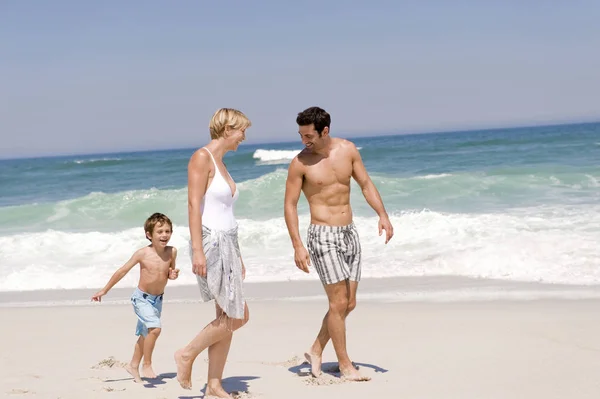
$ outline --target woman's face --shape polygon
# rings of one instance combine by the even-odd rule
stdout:
[[[246,128],[242,128],[244,129],[228,129],[226,133],[226,140],[231,144],[230,147],[231,150],[236,151],[240,143],[244,141],[245,139],[245,134]]]

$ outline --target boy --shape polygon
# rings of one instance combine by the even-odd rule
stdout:
[[[131,363],[124,368],[134,377],[134,382],[142,382],[139,371],[140,363],[143,357],[142,374],[147,378],[157,378],[151,366],[152,354],[156,341],[161,331],[161,323],[160,319],[163,302],[163,295],[168,279],[175,280],[178,276],[179,270],[175,268],[177,252],[176,248],[167,245],[172,235],[172,222],[168,217],[160,213],[154,213],[146,221],[144,226],[146,237],[152,244],[137,250],[125,264],[115,272],[103,289],[99,291],[92,297],[92,301],[98,301],[136,265],[140,263],[140,277],[138,285],[130,299],[138,319],[136,333],[138,337]]]

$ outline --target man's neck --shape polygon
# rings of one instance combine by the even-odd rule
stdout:
[[[324,157],[328,157],[330,153],[331,149],[331,138],[329,137],[328,136],[325,140],[324,145],[321,149],[315,150],[314,153],[320,155]]]

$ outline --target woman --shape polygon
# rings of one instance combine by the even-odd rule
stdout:
[[[242,281],[245,276],[245,268],[240,254],[237,235],[237,224],[233,212],[233,206],[239,194],[235,183],[229,174],[223,162],[223,156],[229,151],[234,151],[245,138],[245,130],[251,126],[250,120],[238,110],[224,108],[218,110],[213,116],[209,125],[211,142],[193,154],[188,165],[188,205],[190,236],[190,252],[192,260],[192,270],[197,276],[203,302],[215,299],[216,311],[216,318],[210,323],[186,346],[175,353],[175,359],[177,366],[177,378],[181,386],[186,389],[191,389],[191,373],[193,362],[202,351],[208,348],[209,365],[207,385],[205,395],[227,398],[232,398],[222,387],[222,376],[232,338],[233,332],[248,322],[249,315],[248,308],[243,298]]]

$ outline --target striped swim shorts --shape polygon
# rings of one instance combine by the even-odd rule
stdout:
[[[345,280],[360,281],[361,273],[361,248],[358,234],[354,222],[346,226],[330,226],[309,224],[307,242],[312,264],[315,268],[323,284],[333,284]]]

